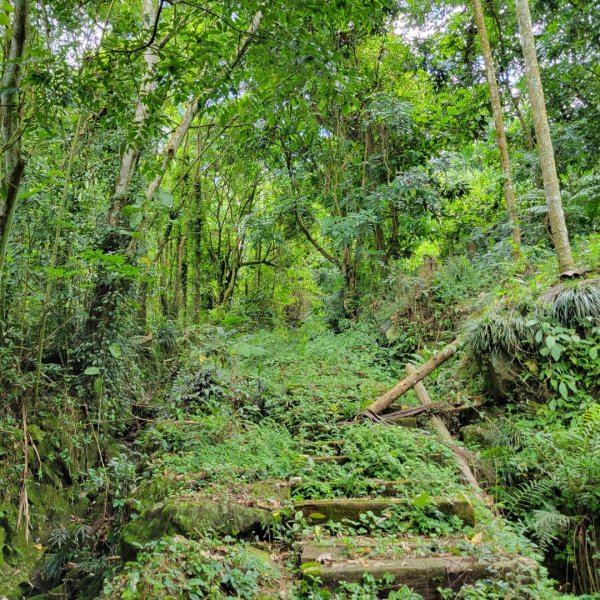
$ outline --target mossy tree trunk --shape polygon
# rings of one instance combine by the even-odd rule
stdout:
[[[528,90],[537,142],[540,165],[546,198],[553,243],[557,254],[560,272],[564,273],[574,267],[569,240],[568,230],[566,225],[560,190],[543,89],[535,45],[528,0],[515,0],[515,4],[521,42],[525,64]]]
[[[11,229],[15,214],[19,190],[25,165],[21,150],[21,121],[20,86],[22,78],[22,61],[24,57],[27,39],[29,10],[29,0],[15,0],[8,54],[4,67],[1,83],[3,91],[0,104],[0,138],[3,146],[4,162],[4,179],[1,192],[0,203],[0,283],[2,279],[2,273]]]
[[[480,40],[490,94],[490,100],[494,121],[501,166],[504,178],[504,190],[506,201],[508,217],[511,228],[511,234],[513,245],[513,254],[517,259],[521,253],[521,232],[518,220],[518,213],[511,172],[511,168],[500,97],[492,54],[487,32],[483,10],[480,0],[472,0],[473,9]]]

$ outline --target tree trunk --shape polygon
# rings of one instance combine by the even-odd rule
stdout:
[[[513,256],[518,259],[521,254],[521,233],[518,221],[518,214],[512,179],[508,147],[503,119],[501,101],[495,71],[491,49],[487,33],[481,0],[472,0],[475,19],[479,34],[489,88],[491,105],[495,126],[497,142],[500,155],[500,161],[504,179],[504,189],[513,245]]]
[[[552,234],[552,239],[557,255],[560,273],[564,273],[574,267],[561,198],[561,194],[558,179],[543,90],[535,46],[528,0],[515,0],[515,4],[526,70],[526,77],[532,113],[538,148],[538,153],[548,208],[548,212]]]
[[[106,253],[118,252],[126,248],[128,236],[119,230],[127,228],[123,216],[123,209],[130,203],[130,190],[143,142],[143,130],[149,115],[148,96],[155,88],[154,76],[158,60],[158,55],[152,46],[148,46],[144,52],[145,69],[142,78],[133,123],[135,134],[133,141],[123,154],[109,213],[107,219],[109,229],[102,242],[102,251]],[[102,338],[107,332],[97,333],[113,323],[119,301],[119,294],[127,285],[124,279],[119,277],[112,279],[107,277],[102,268],[98,274],[92,297],[84,330],[84,336],[89,344],[102,344]],[[152,29],[158,15],[155,0],[143,0],[142,11],[143,30],[147,32]],[[79,359],[78,370],[84,366]]]
[[[9,51],[2,78],[1,85],[3,91],[0,103],[0,137],[4,150],[4,165],[5,169],[2,193],[0,200],[0,284],[11,229],[15,213],[20,185],[25,165],[21,152],[21,110],[19,92],[22,76],[22,69],[21,62],[23,58],[27,40],[29,8],[29,0],[15,0]]]
[[[149,116],[148,97],[154,90],[156,86],[154,77],[158,61],[158,55],[155,49],[150,45],[145,50],[143,56],[145,64],[145,68],[142,78],[133,124],[136,130],[136,135],[132,144],[124,153],[121,160],[121,165],[115,188],[111,209],[108,220],[111,226],[116,227],[121,224],[123,207],[128,204],[131,184],[135,173],[142,145],[143,129]],[[157,10],[155,0],[143,0],[142,17],[144,29],[149,30],[153,27],[157,14]]]
[[[368,406],[366,410],[372,413],[377,414],[389,406],[399,397],[415,386],[421,380],[454,355],[463,344],[463,340],[458,336],[452,343],[448,345],[437,354],[401,381],[399,383]]]

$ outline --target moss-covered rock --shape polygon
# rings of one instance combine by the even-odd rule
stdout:
[[[467,425],[461,428],[461,432],[462,438],[465,444],[470,447],[489,448],[495,445],[494,438],[494,430],[488,423],[477,423],[475,424]]]
[[[223,535],[236,535],[260,528],[265,528],[272,524],[273,518],[271,511],[262,508],[250,507],[235,501],[227,500],[219,501],[200,496],[174,497],[156,505],[142,514],[123,528],[121,542],[122,556],[124,560],[133,559],[141,547],[165,535],[180,534],[192,539],[197,538],[203,533],[210,531]]]

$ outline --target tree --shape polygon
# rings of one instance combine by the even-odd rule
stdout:
[[[562,202],[559,182],[558,178],[543,89],[535,45],[528,0],[515,0],[515,4],[526,71],[527,84],[537,142],[539,158],[547,204],[553,244],[555,248],[561,274],[574,267],[569,238]]]
[[[512,179],[510,161],[502,111],[500,95],[497,82],[492,54],[487,32],[483,10],[480,0],[472,0],[473,9],[480,40],[490,94],[490,100],[495,126],[498,147],[500,155],[500,161],[504,179],[504,187],[508,216],[510,225],[515,257],[519,258],[521,247],[521,233],[518,218],[517,208]]]
[[[12,32],[8,57],[1,80],[2,92],[0,107],[0,137],[3,145],[4,161],[4,178],[0,200],[0,283],[2,279],[2,275],[9,237],[16,210],[17,200],[25,163],[21,150],[22,127],[21,120],[21,93],[20,86],[22,78],[22,61],[24,57],[28,32],[29,0],[16,0],[12,23]]]

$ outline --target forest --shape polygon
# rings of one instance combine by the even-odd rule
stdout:
[[[307,600],[600,599],[600,0],[21,0],[0,0],[0,572],[0,600],[189,600],[230,598]]]

